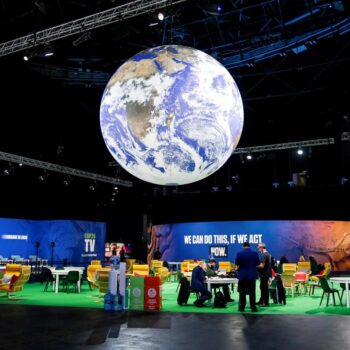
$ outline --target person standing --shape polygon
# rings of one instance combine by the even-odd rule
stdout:
[[[119,253],[120,262],[124,262],[126,261],[125,256],[125,251],[123,246],[122,246]]]
[[[153,255],[153,259],[156,260],[160,260],[162,255],[162,254],[159,249],[159,247],[157,247],[157,248]]]
[[[258,311],[256,307],[256,281],[258,277],[257,267],[260,266],[260,262],[259,258],[258,253],[251,250],[249,242],[243,242],[243,249],[237,253],[235,263],[238,267],[238,276],[239,284],[238,282],[239,300],[239,311],[244,312],[246,304],[246,294],[249,294],[249,299],[251,311],[256,312]]]
[[[205,281],[207,267],[206,263],[202,261],[202,262],[192,270],[191,285],[191,290],[200,294],[199,298],[194,302],[195,306],[200,307],[204,306],[204,302],[212,298],[212,295],[210,291],[208,291]]]
[[[259,243],[258,247],[260,254],[260,265],[258,269],[260,278],[260,288],[261,294],[260,299],[258,304],[261,306],[269,306],[269,279],[272,278],[271,256],[267,251],[265,243]]]

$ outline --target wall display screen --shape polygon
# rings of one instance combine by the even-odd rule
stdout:
[[[212,256],[219,260],[228,260],[234,262],[238,250],[242,249],[242,243],[246,241],[250,242],[253,249],[257,251],[257,246],[260,241],[266,243],[268,251],[277,261],[282,256],[286,256],[289,262],[297,262],[301,254],[308,260],[309,255],[314,255],[319,263],[330,261],[335,270],[345,270],[350,269],[350,222],[344,221],[282,221],[235,221],[213,222],[185,223],[158,225],[152,227],[152,235],[155,241],[155,245],[159,247],[162,253],[162,260],[171,261],[182,261],[186,259],[207,259]]]
[[[76,263],[89,261],[93,259],[104,259],[105,247],[106,223],[71,220],[58,220],[42,221],[0,218],[0,255],[9,259],[13,255],[17,255],[21,257],[26,258],[37,253],[42,259],[49,259],[53,258],[53,261],[61,261],[65,260]]]

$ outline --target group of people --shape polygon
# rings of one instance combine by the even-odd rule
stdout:
[[[205,302],[206,301],[212,298],[212,293],[207,288],[205,281],[207,277],[209,278],[216,275],[217,271],[217,267],[215,259],[210,259],[208,263],[203,261],[199,263],[199,265],[194,268],[192,272],[191,283],[191,290],[199,293],[199,297],[197,299],[194,303],[197,307],[203,307]],[[225,302],[232,302],[234,301],[231,297],[228,284],[216,284],[216,288],[222,288]]]
[[[257,305],[264,306],[269,306],[269,279],[272,277],[271,256],[268,252],[264,243],[258,243],[259,254],[251,249],[249,242],[244,242],[242,250],[237,253],[235,263],[238,267],[237,274],[238,279],[239,305],[238,309],[242,312],[245,310],[246,302],[246,295],[249,295],[250,308],[254,312],[258,311]],[[216,269],[216,261],[212,258],[208,264],[203,261],[192,270],[191,290],[199,293],[199,296],[195,302],[196,307],[202,307],[206,301],[212,298],[212,293],[207,288],[205,281],[206,277],[210,277]],[[230,295],[229,286],[226,284],[222,284],[223,292],[226,301],[234,301]],[[256,304],[256,280],[260,277],[260,288],[261,292],[260,300]]]

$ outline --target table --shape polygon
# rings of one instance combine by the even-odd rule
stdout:
[[[226,278],[216,277],[206,278],[205,282],[207,285],[208,290],[211,291],[211,285],[216,284],[229,284],[238,283],[238,279],[236,278]]]
[[[55,293],[58,293],[59,277],[60,276],[67,276],[69,271],[79,271],[79,275],[80,277],[78,283],[77,281],[78,290],[79,294],[80,292],[80,283],[81,277],[85,268],[83,267],[66,267],[63,269],[59,269],[57,270],[53,267],[49,267],[52,273],[55,278]]]
[[[331,282],[344,283],[346,288],[346,293],[347,307],[350,307],[349,289],[350,280],[350,276],[346,277],[331,277],[330,280]]]

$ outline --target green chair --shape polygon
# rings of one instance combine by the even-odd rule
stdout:
[[[79,271],[75,271],[73,270],[68,272],[67,277],[64,281],[64,284],[67,294],[69,290],[69,286],[72,285],[74,289],[74,292],[77,293],[78,291],[78,283],[80,278],[80,274]]]
[[[339,300],[341,306],[342,304],[339,292],[338,290],[330,287],[328,281],[326,277],[321,277],[319,280],[321,288],[322,288],[323,292],[319,306],[320,304],[321,306],[323,299],[324,295],[327,294],[327,302],[326,307],[327,305],[328,307],[330,294],[332,294],[333,300],[333,305],[336,305],[335,298],[334,294],[337,293]]]

